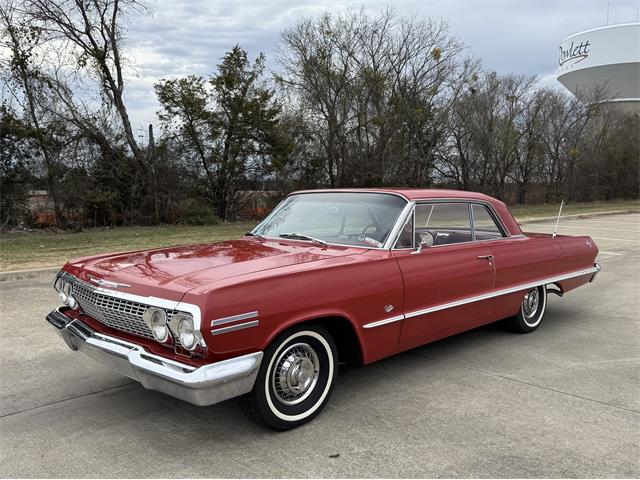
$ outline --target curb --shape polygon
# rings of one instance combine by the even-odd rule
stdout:
[[[559,220],[574,218],[578,218],[577,219],[611,215],[620,214],[629,214],[640,213],[640,209],[628,209],[626,210],[620,210],[608,211],[594,212],[580,213],[578,214],[562,215]],[[558,217],[557,216],[541,217],[525,218],[521,220],[516,219],[517,223],[522,224],[540,223],[545,222],[552,221],[556,221]]]
[[[50,279],[52,280],[54,275],[60,270],[61,266],[50,266],[48,267],[36,268],[32,269],[18,270],[6,271],[0,272],[0,282],[11,281],[24,280],[36,278]]]

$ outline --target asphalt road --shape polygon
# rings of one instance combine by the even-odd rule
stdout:
[[[533,335],[515,335],[493,324],[363,367],[341,367],[335,392],[325,411],[310,424],[284,434],[266,431],[246,420],[234,400],[202,409],[150,391],[67,349],[43,318],[57,303],[48,278],[1,282],[0,361],[0,476],[5,477],[355,477],[639,477],[640,469],[640,214],[563,221],[560,233],[592,235],[601,250],[598,262],[604,267],[596,281],[561,298],[551,295],[543,325]],[[528,231],[552,231],[553,224],[528,224]]]

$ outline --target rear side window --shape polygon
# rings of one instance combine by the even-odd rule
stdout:
[[[503,238],[504,235],[486,206],[476,204],[472,204],[475,236],[476,240],[488,240],[492,239]]]
[[[417,236],[422,242],[435,246],[459,243],[472,241],[473,238],[471,228],[469,208],[469,204],[465,203],[436,203],[432,204],[420,204],[416,206],[415,211],[416,219],[415,223]]]

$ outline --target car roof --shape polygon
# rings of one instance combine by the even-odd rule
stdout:
[[[496,199],[484,194],[476,192],[445,189],[420,189],[398,188],[354,188],[350,189],[328,189],[306,190],[292,192],[292,194],[309,193],[334,192],[347,192],[380,193],[397,194],[411,201],[426,199],[467,199],[480,200],[492,203],[497,201]]]
[[[440,199],[452,199],[474,201],[481,201],[491,205],[507,230],[510,236],[522,235],[522,230],[504,203],[496,198],[477,192],[445,189],[421,189],[399,188],[355,188],[353,189],[329,189],[307,190],[292,192],[292,194],[329,192],[348,192],[383,193],[397,195],[402,197],[409,201],[429,200]]]

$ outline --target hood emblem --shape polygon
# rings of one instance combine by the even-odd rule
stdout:
[[[114,288],[122,287],[126,288],[130,288],[132,286],[128,284],[127,284],[110,281],[89,276],[91,282],[92,282],[102,287],[102,286]]]

